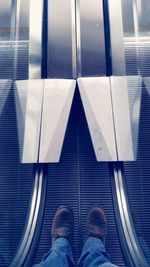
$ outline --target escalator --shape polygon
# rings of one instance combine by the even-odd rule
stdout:
[[[96,161],[90,137],[88,128],[80,98],[78,91],[75,96],[67,130],[60,162],[58,165],[54,164],[49,165],[48,170],[48,180],[46,198],[45,213],[42,230],[39,242],[39,246],[36,253],[35,263],[40,262],[43,256],[49,249],[51,245],[51,230],[52,220],[56,210],[61,204],[69,204],[73,209],[75,217],[74,247],[73,248],[74,258],[77,263],[81,251],[84,238],[84,230],[86,214],[90,205],[96,203],[100,203],[105,209],[108,219],[108,236],[106,242],[107,249],[111,253],[112,261],[120,266],[125,266],[121,250],[119,243],[115,220],[113,207],[111,187],[108,163],[105,162],[101,163],[96,162]]]
[[[53,217],[57,208],[65,203],[73,208],[75,220],[75,226],[73,248],[73,253],[76,264],[80,255],[84,239],[84,229],[86,213],[91,205],[97,203],[104,207],[108,221],[108,232],[106,240],[106,247],[111,256],[112,262],[118,266],[141,267],[148,267],[150,263],[150,209],[149,148],[150,144],[149,135],[149,121],[150,103],[149,99],[150,85],[149,65],[150,47],[150,22],[149,15],[150,5],[148,0],[120,0],[115,3],[111,0],[105,1],[89,0],[64,1],[54,0],[39,0],[35,11],[35,0],[24,0],[6,1],[2,0],[0,4],[0,267],[27,267],[39,262],[51,246],[51,229]]]

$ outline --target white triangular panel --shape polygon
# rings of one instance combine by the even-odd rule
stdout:
[[[110,78],[111,83],[112,101],[113,105],[114,123],[115,127],[116,139],[118,155],[118,160],[121,161],[130,161],[134,160],[133,146],[132,137],[132,129],[130,115],[130,106],[129,101],[128,86],[127,77],[122,76],[124,77],[119,76],[119,77],[114,76]]]
[[[44,90],[43,109],[41,134],[39,162],[59,162],[61,152],[63,144],[66,129],[73,97],[76,84],[76,80],[62,79],[49,79],[45,81],[44,86]]]
[[[91,77],[89,78],[79,78],[78,81],[80,93],[84,108],[93,144],[97,161],[117,161],[117,156],[115,142],[114,128],[113,121],[112,108],[110,88],[110,82],[108,77]]]
[[[41,116],[42,109],[43,93],[43,80],[26,80],[22,81],[16,81],[16,92],[15,97],[16,101],[17,119],[18,134],[19,138],[20,154],[22,163],[33,163],[38,161],[39,138],[40,138]]]

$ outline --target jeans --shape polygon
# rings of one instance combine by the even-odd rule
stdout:
[[[117,267],[117,266],[111,263],[108,255],[105,249],[105,247],[103,243],[100,239],[93,237],[89,237],[84,244],[82,251],[81,256],[78,262],[78,267]],[[49,252],[45,255],[41,263],[34,265],[34,267],[73,267],[74,265],[73,259],[72,250],[70,243],[67,239],[63,238],[60,238],[56,239],[52,246],[52,247]]]

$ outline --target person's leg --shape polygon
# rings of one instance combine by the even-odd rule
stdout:
[[[38,264],[34,265],[34,267],[70,267],[74,266],[73,262],[72,249],[69,241],[65,238],[58,238],[53,244],[50,250],[43,258],[42,262]]]
[[[48,253],[44,256],[42,262],[38,264],[34,265],[34,267],[72,267],[74,266],[72,252],[71,244],[70,242],[72,238],[73,232],[73,213],[71,209],[65,206],[61,206],[57,211],[54,217],[52,228],[52,246]]]
[[[110,261],[110,258],[108,254],[105,249],[105,247],[102,241],[98,238],[92,237],[92,236],[88,238],[87,239],[83,247],[82,253],[79,261],[78,266],[87,267],[96,267],[100,266],[107,267],[115,266],[117,265],[113,265]]]
[[[107,267],[115,266],[117,265],[113,265],[110,261],[110,258],[105,248],[105,239],[107,231],[107,223],[106,216],[104,212],[101,207],[97,205],[97,206],[92,207],[89,211],[87,215],[86,222],[86,235],[85,242],[83,247],[81,256],[79,260],[78,265],[80,267],[100,267],[98,266]]]

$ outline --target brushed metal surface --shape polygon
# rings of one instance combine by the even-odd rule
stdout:
[[[35,2],[34,0],[30,0],[30,19],[29,38],[29,79],[40,79],[41,77],[41,70],[42,50],[42,30],[43,12],[43,6],[44,0],[40,0],[36,2],[36,8],[35,6]]]
[[[109,2],[108,0],[109,15],[110,27],[111,47],[112,68],[112,75],[115,76],[121,76],[126,75],[125,62],[125,55],[123,39],[124,35],[123,34],[123,28],[122,9],[122,2],[121,0],[113,1],[115,0],[110,0]]]
[[[73,20],[75,11],[75,9],[73,13],[74,6],[70,0],[49,0],[48,3],[48,42],[47,53],[48,57],[47,62],[47,78],[73,78],[74,71],[73,60],[74,56],[72,55],[76,52],[73,51],[74,47],[73,41],[74,37],[72,34],[72,26],[74,22]]]
[[[78,77],[91,76],[106,76],[105,48],[104,26],[103,7],[103,1],[95,0],[92,1],[88,0],[76,0],[77,12],[77,38],[78,36],[77,42],[78,64]]]

